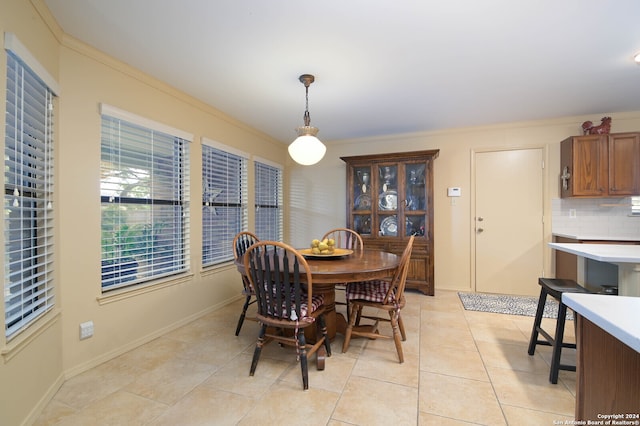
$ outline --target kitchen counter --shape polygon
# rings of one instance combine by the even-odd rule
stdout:
[[[615,263],[640,263],[640,245],[599,244],[562,243],[549,243],[550,247],[580,256],[604,262]]]
[[[585,263],[584,259],[590,259],[602,262],[611,263],[618,266],[618,284],[619,294],[625,296],[640,296],[640,245],[612,244],[592,244],[570,243],[549,243],[549,246],[555,249],[574,254],[578,256],[578,283],[585,285]]]
[[[553,232],[552,236],[567,238],[582,241],[596,241],[629,242],[640,242],[640,236],[626,235],[620,235],[616,236],[606,235],[584,234],[573,234]]]
[[[615,296],[592,294],[566,293],[562,295],[562,302],[575,311],[599,327],[636,351],[640,353],[640,321],[638,321],[638,312],[640,312],[640,298],[636,297]]]
[[[601,424],[604,415],[618,415],[617,420],[631,422],[622,424],[635,424],[640,418],[640,323],[637,318],[640,307],[640,298],[636,297],[613,296],[590,294],[564,293],[561,301],[576,312],[577,326],[576,339],[577,349],[576,392],[575,419],[584,422],[578,424]]]

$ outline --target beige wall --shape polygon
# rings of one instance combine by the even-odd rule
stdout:
[[[53,391],[62,383],[63,363],[63,354],[61,342],[62,328],[61,311],[59,305],[55,311],[48,314],[34,327],[7,343],[3,337],[0,341],[0,424],[13,425],[21,424],[34,408],[46,402]],[[0,9],[0,34],[11,32],[17,35],[20,41],[38,60],[51,76],[59,79],[59,46],[51,30],[41,19],[38,13],[26,0],[3,0]],[[3,49],[0,58],[0,116],[5,117],[6,81],[6,56]],[[0,123],[0,134],[2,134],[2,151],[4,151],[5,122],[3,118]],[[4,320],[4,301],[0,308],[1,315]],[[2,243],[0,250],[5,250]],[[3,254],[0,259],[5,259]]]
[[[450,130],[438,132],[328,142],[327,154],[321,162],[311,167],[292,167],[290,171],[290,210],[289,233],[295,246],[306,246],[311,239],[323,234],[326,229],[345,224],[346,207],[345,200],[346,196],[345,189],[346,169],[339,157],[365,154],[440,149],[439,157],[434,161],[434,201],[435,289],[473,290],[475,284],[473,275],[474,261],[473,207],[474,183],[472,158],[474,152],[535,147],[542,147],[546,150],[545,221],[545,237],[547,242],[551,242],[551,198],[558,198],[560,153],[559,144],[566,137],[580,134],[580,126],[583,121],[609,115],[613,117],[612,132],[636,131],[640,129],[640,112],[620,113],[601,113],[578,117],[568,117],[550,120]],[[452,206],[446,194],[446,187],[461,187],[463,196]],[[552,262],[550,250],[545,248],[545,271],[552,273],[554,266]]]
[[[60,216],[61,247],[60,272],[62,277],[64,322],[63,340],[65,369],[83,369],[85,364],[93,364],[96,357],[108,359],[124,347],[130,347],[196,316],[238,297],[237,272],[230,266],[205,275],[200,271],[201,243],[201,211],[197,200],[201,200],[200,161],[200,136],[206,137],[273,161],[281,160],[285,156],[286,147],[226,118],[212,109],[98,54],[78,41],[65,39],[61,52],[61,86],[65,88],[60,100],[60,117],[59,182],[60,204],[66,209]],[[100,206],[99,199],[100,161],[100,118],[98,111],[99,103],[105,103],[197,135],[191,146],[191,276],[173,282],[165,288],[122,298],[100,298],[99,277],[100,250]],[[90,341],[78,341],[78,324],[88,320],[95,321],[95,335]],[[77,233],[80,225],[86,231]]]
[[[209,272],[200,270],[201,218],[197,200],[201,198],[200,169],[200,136],[206,137],[275,162],[293,164],[287,159],[286,146],[203,104],[62,34],[41,0],[3,0],[0,31],[12,31],[60,84],[61,92],[57,107],[56,176],[57,253],[56,266],[57,300],[56,309],[12,342],[0,341],[0,424],[14,425],[31,422],[52,396],[65,379],[151,339],[239,296],[237,272],[229,265]],[[100,298],[100,283],[99,124],[98,106],[103,102],[196,135],[192,146],[191,272],[182,279],[169,281],[151,291],[128,293],[120,297]],[[549,164],[548,197],[557,196],[558,140],[576,132],[583,117],[542,122],[358,140],[328,142],[328,153],[318,166],[293,168],[285,193],[286,221],[285,239],[295,245],[304,245],[329,227],[343,224],[345,219],[345,168],[339,156],[437,148],[441,150],[435,165],[435,206],[436,287],[468,289],[471,285],[472,251],[471,159],[473,150],[530,146],[548,147]],[[640,130],[640,113],[613,114],[615,131]],[[95,336],[81,342],[78,337],[78,324],[89,320],[95,321]],[[464,194],[456,206],[450,206],[445,194],[448,186],[461,186]],[[0,54],[0,81],[5,82],[6,57]],[[3,82],[0,86],[0,98],[5,99]],[[0,112],[4,112],[4,102],[0,102]],[[0,125],[4,135],[4,121]]]
[[[13,425],[31,422],[65,379],[94,366],[240,297],[238,274],[231,265],[205,271],[200,268],[201,220],[200,139],[205,137],[277,163],[284,163],[287,157],[285,145],[206,105],[61,33],[42,1],[3,0],[0,30],[15,33],[19,39],[58,82],[61,89],[56,111],[56,183],[57,197],[54,204],[57,218],[56,309],[11,342],[0,341],[0,424]],[[164,282],[148,291],[127,292],[118,296],[100,297],[100,211],[99,190],[100,168],[100,103],[105,103],[195,135],[191,148],[191,193],[190,272],[182,277]],[[94,322],[95,335],[90,339],[79,341],[79,323],[89,320]],[[6,55],[0,55],[0,81],[6,81]],[[199,64],[185,64],[186,72]],[[3,82],[0,96],[4,101],[5,87]],[[0,111],[4,112],[5,105],[3,100]],[[250,179],[254,171],[249,167]]]

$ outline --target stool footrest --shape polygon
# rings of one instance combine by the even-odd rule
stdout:
[[[537,340],[536,343],[538,345],[549,346],[553,346],[553,344],[545,340]],[[576,349],[576,344],[572,343],[563,343],[562,346],[563,348]]]
[[[572,365],[569,365],[562,364],[558,365],[558,367],[559,370],[572,371],[576,371],[576,366]]]

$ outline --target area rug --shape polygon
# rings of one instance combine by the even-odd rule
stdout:
[[[458,294],[463,305],[466,310],[526,316],[535,316],[538,302],[538,297],[478,293],[471,293],[459,292]],[[555,299],[548,297],[545,306],[543,316],[545,318],[557,318],[558,307],[558,303]],[[567,310],[566,320],[573,320],[573,311]]]

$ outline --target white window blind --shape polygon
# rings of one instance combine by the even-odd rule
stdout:
[[[106,115],[115,109],[103,107],[101,142],[101,182],[102,286],[103,292],[182,272],[188,268],[188,247],[189,141],[175,135],[146,126],[152,122],[147,120],[142,125],[119,118],[120,114]]]
[[[6,132],[5,137],[5,191],[4,202],[5,232],[4,236],[5,252],[5,283],[4,290],[5,312],[5,335],[11,339],[55,305],[55,291],[53,278],[54,232],[54,218],[52,206],[54,177],[53,172],[53,94],[49,87],[15,54],[8,50],[7,56]]]
[[[283,241],[283,173],[280,167],[255,160],[255,225],[256,235],[262,240]]]
[[[221,146],[202,145],[202,176],[203,182],[202,221],[203,237],[202,258],[203,266],[207,266],[233,260],[233,254],[232,245],[235,235],[239,232],[247,230],[248,225],[247,186],[247,160],[245,156],[233,153]]]

